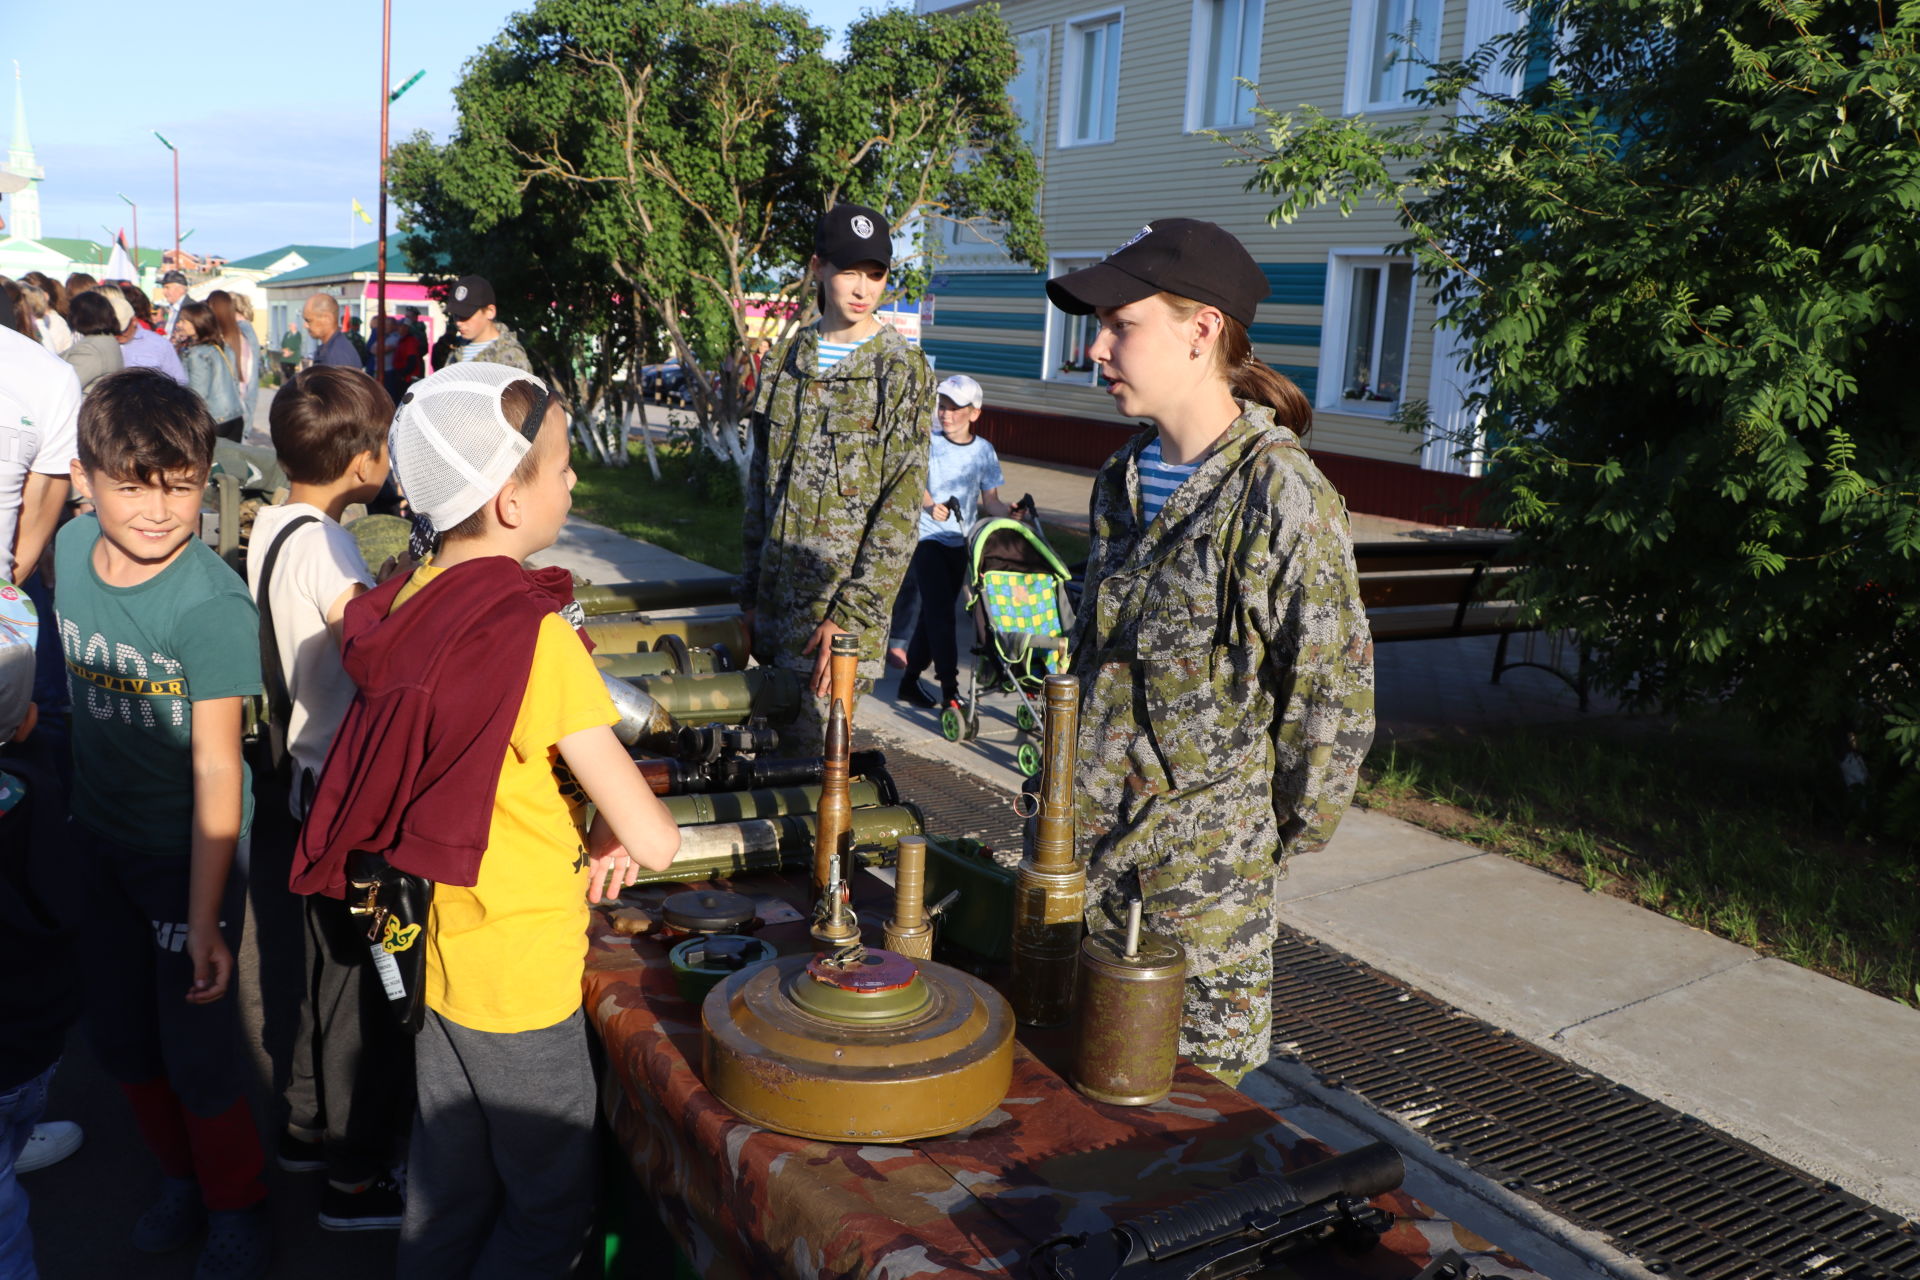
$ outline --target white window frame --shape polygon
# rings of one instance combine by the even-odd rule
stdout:
[[[1117,105],[1120,77],[1120,61],[1124,54],[1125,8],[1116,7],[1081,14],[1064,22],[1064,43],[1057,146],[1062,149],[1112,144],[1117,134]],[[1074,132],[1082,80],[1087,70],[1081,63],[1082,34],[1085,29],[1110,24],[1112,28],[1114,77],[1105,117],[1106,135],[1080,138]]]
[[[1439,326],[1433,328],[1433,346],[1427,399],[1429,424],[1424,434],[1420,466],[1426,470],[1477,477],[1484,473],[1486,443],[1480,407],[1467,405],[1469,397],[1485,390],[1485,378],[1475,376],[1465,365],[1471,349],[1458,328]]]
[[[1376,25],[1379,7],[1387,0],[1352,0],[1344,110],[1348,115],[1362,112],[1403,109],[1413,105],[1408,94],[1422,82],[1408,83],[1404,71],[1399,91],[1395,96],[1376,99],[1371,94],[1373,54],[1379,35]],[[1420,27],[1415,46],[1429,61],[1437,57],[1440,34],[1446,19],[1445,0],[1430,0],[1434,11],[1431,23]],[[1404,44],[1389,41],[1389,47],[1404,57],[1408,52]],[[1409,8],[1429,0],[1403,0]]]
[[[1074,326],[1083,326],[1085,347],[1090,348],[1098,333],[1098,322],[1092,315],[1072,316],[1048,304],[1040,375],[1043,381],[1071,385],[1093,387],[1098,385],[1097,365],[1084,371],[1063,371],[1060,364],[1061,346]],[[1054,254],[1049,260],[1048,278],[1052,279],[1101,261],[1107,254],[1102,249]]]
[[[1353,298],[1353,273],[1356,268],[1382,268],[1394,265],[1413,266],[1410,257],[1388,254],[1383,247],[1334,249],[1330,251],[1319,366],[1317,407],[1329,411],[1383,419],[1392,417],[1406,401],[1412,370],[1412,317],[1421,295],[1417,274],[1410,282],[1401,384],[1395,399],[1390,401],[1352,400],[1345,398],[1347,335]],[[1376,351],[1384,332],[1385,306],[1376,320]]]
[[[1242,111],[1210,120],[1206,112],[1208,88],[1207,65],[1213,32],[1212,10],[1216,2],[1236,2],[1240,4],[1243,21],[1248,10],[1254,10],[1251,36],[1252,68],[1236,67],[1235,80],[1242,78],[1259,83],[1264,37],[1265,0],[1194,0],[1191,32],[1185,128],[1188,133],[1209,129],[1239,128],[1253,123],[1254,96],[1247,91]],[[1240,48],[1244,57],[1247,47],[1248,36],[1243,26]]]

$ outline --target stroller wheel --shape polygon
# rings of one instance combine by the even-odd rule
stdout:
[[[1033,743],[1022,743],[1016,753],[1016,765],[1023,775],[1031,777],[1039,774],[1042,766],[1041,753]]]
[[[962,741],[967,735],[966,731],[968,727],[965,719],[958,708],[950,706],[941,711],[940,725],[943,736],[948,740],[956,743]]]
[[[1021,731],[1031,733],[1036,732],[1039,727],[1037,720],[1031,708],[1026,702],[1022,701],[1016,712],[1016,724]]]

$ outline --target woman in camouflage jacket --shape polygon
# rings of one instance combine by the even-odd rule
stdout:
[[[1344,504],[1298,443],[1312,409],[1295,384],[1253,357],[1246,331],[1268,284],[1239,241],[1212,223],[1167,218],[1150,225],[1099,265],[1049,281],[1049,296],[1065,312],[1098,315],[1103,330],[1090,349],[1121,412],[1156,425],[1109,459],[1094,484],[1087,583],[1071,653],[1082,687],[1076,819],[1079,852],[1088,861],[1088,927],[1118,927],[1137,896],[1150,928],[1184,943],[1189,961],[1181,1052],[1232,1084],[1268,1057],[1274,882],[1283,857],[1324,845],[1345,810],[1373,732],[1372,644],[1358,591]]]

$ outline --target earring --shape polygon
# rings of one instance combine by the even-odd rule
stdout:
[[[1197,346],[1190,348],[1190,359],[1198,359],[1200,355],[1200,352]]]

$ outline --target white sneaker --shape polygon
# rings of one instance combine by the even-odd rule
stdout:
[[[67,1158],[79,1149],[83,1141],[83,1132],[78,1124],[68,1121],[50,1121],[36,1125],[15,1163],[16,1173],[28,1173],[53,1165]]]

